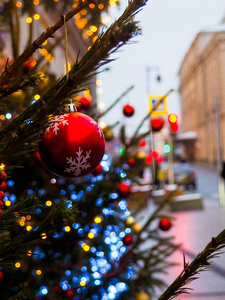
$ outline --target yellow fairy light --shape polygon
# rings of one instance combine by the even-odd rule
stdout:
[[[97,94],[102,94],[103,93],[103,89],[102,88],[98,88],[97,90]]]
[[[96,85],[101,85],[102,84],[102,80],[98,79],[96,79]]]
[[[94,9],[95,8],[95,4],[91,3],[90,5],[89,3],[89,7],[92,9]]]
[[[39,100],[40,99],[40,95],[38,94],[37,93],[34,97],[35,100]]]
[[[101,20],[103,24],[106,24],[111,21],[111,17],[109,16],[105,16],[107,17],[102,18],[102,20]]]
[[[97,34],[92,40],[93,44],[95,42],[98,37]]]
[[[87,35],[89,36],[93,35],[93,31],[89,30],[87,30]]]
[[[84,28],[87,23],[87,19],[80,19],[75,21],[76,26],[80,29]]]
[[[21,221],[19,222],[20,226],[25,226],[25,222],[23,221]]]
[[[88,236],[91,240],[92,239],[94,238],[94,234],[90,232],[89,231]]]
[[[41,270],[37,270],[36,273],[37,275],[41,275],[42,273],[42,271]]]
[[[32,226],[28,225],[26,228],[27,231],[30,231],[32,228]]]
[[[30,249],[27,253],[27,256],[31,256],[32,255],[32,251]]]
[[[102,122],[99,122],[99,126],[102,130],[103,129],[106,127],[106,123],[104,121],[100,121]]]
[[[22,1],[21,3],[20,1],[16,3],[16,7],[18,7],[18,8],[22,7]]]
[[[33,3],[35,5],[39,5],[39,0],[34,0]]]
[[[111,7],[115,7],[117,4],[118,0],[110,0],[109,3]]]
[[[3,162],[0,166],[0,169],[1,171],[5,169],[5,164]]]
[[[84,287],[86,284],[86,282],[85,281],[81,281],[80,284],[80,286]]]
[[[52,201],[48,200],[47,200],[45,204],[47,204],[45,205],[49,207],[52,206]]]
[[[11,203],[8,199],[6,202],[5,200],[5,205],[8,206],[12,205],[11,204]]]
[[[86,15],[87,14],[87,10],[86,9],[82,9],[84,10],[81,10],[81,15]]]
[[[32,17],[36,20],[39,20],[40,19],[40,15],[38,14],[36,14]]]
[[[1,114],[3,115],[0,115],[0,120],[3,121],[5,120],[5,115]]]
[[[83,93],[84,97],[88,98],[88,99],[92,100],[92,97],[89,89],[85,90]]]
[[[98,7],[101,11],[104,7],[104,5],[103,4],[99,4]]]
[[[96,218],[95,216],[94,222],[98,224],[102,222],[102,220],[98,215]]]
[[[134,217],[130,216],[126,218],[126,223],[129,225],[134,223],[135,221]]]
[[[31,220],[31,215],[27,215],[26,218],[27,220]]]
[[[27,17],[26,20],[26,21],[28,24],[32,23],[33,19],[31,17]]]
[[[93,32],[96,32],[98,29],[96,26],[92,25],[88,28]]]
[[[64,232],[69,232],[71,230],[70,226],[65,226],[64,230],[66,231]]]
[[[26,219],[25,215],[24,217],[23,215],[21,218],[21,221],[25,221]]]
[[[84,251],[88,252],[90,250],[90,246],[88,245],[86,245],[83,247]]]
[[[42,233],[42,235],[41,233],[42,239],[46,239],[47,237],[46,233]]]
[[[21,263],[20,262],[16,262],[15,265],[16,268],[20,268],[21,267]]]
[[[48,41],[46,39],[46,41],[42,43],[43,46],[47,45]]]

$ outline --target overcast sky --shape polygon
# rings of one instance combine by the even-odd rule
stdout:
[[[148,110],[147,94],[165,94],[172,88],[176,90],[168,96],[168,102],[169,112],[179,113],[179,96],[176,91],[178,87],[178,78],[177,74],[181,63],[186,53],[198,32],[220,23],[225,15],[225,0],[149,0],[147,4],[143,9],[135,18],[139,21],[142,29],[142,35],[134,38],[135,44],[124,46],[120,52],[115,55],[118,59],[109,65],[111,71],[105,72],[101,75],[103,94],[97,98],[106,103],[106,107],[122,94],[129,87],[134,84],[135,88],[122,101],[113,112],[107,115],[104,121],[108,124],[112,124],[117,120],[121,120],[130,126],[130,130],[136,126],[146,114]],[[130,119],[123,117],[122,108],[127,102],[135,107],[135,115]],[[156,78],[159,73],[162,79],[160,83],[156,82]],[[150,68],[149,79],[147,82],[147,68]],[[128,1],[121,0],[124,4]]]

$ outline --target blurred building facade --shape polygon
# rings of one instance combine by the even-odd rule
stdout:
[[[181,111],[182,120],[181,131],[176,137],[176,141],[182,145],[184,158],[190,161],[199,161],[214,164],[219,163],[225,159],[225,17],[223,22],[214,28],[204,31],[198,33],[185,56],[181,64],[179,71],[179,87]]]

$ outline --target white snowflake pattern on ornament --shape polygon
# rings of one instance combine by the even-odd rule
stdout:
[[[103,133],[97,122],[95,120],[91,120],[91,123],[96,126],[98,127],[98,129],[100,137],[104,134]]]
[[[69,116],[69,114],[65,114],[63,115],[58,115],[52,118],[51,123],[50,121],[50,125],[46,130],[46,134],[51,130],[49,129],[53,128],[53,134],[54,132],[56,136],[59,129],[60,131],[59,126],[60,124],[61,126],[61,122],[63,126],[68,125],[69,125],[67,118],[66,120],[65,118]]]
[[[90,158],[91,149],[90,151],[86,151],[86,154],[82,156],[83,150],[82,151],[80,146],[79,149],[79,151],[75,153],[77,153],[77,157],[73,158],[73,157],[68,158],[67,156],[66,160],[67,158],[67,163],[70,164],[70,167],[65,169],[64,172],[71,173],[69,172],[74,172],[75,177],[76,176],[79,176],[82,170],[87,170],[90,166],[91,168],[91,164],[87,162],[88,158]]]

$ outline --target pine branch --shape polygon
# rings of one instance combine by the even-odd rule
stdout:
[[[64,19],[62,16],[61,19],[56,22],[53,26],[49,26],[46,31],[43,32],[40,37],[35,40],[32,44],[32,45],[27,48],[15,61],[2,75],[0,79],[0,86],[2,86],[7,85],[10,81],[14,82],[12,80],[24,64],[33,54],[37,49],[41,48],[42,44],[49,38],[52,38],[54,33],[60,28],[64,25]],[[65,18],[66,22],[70,20],[72,17],[78,13],[92,2],[91,0],[86,0],[82,2],[80,2],[78,6],[70,10],[65,16]]]
[[[134,36],[141,33],[136,21],[135,23],[132,18],[138,9],[146,3],[146,0],[135,0],[130,2],[128,7],[119,19],[115,21],[107,31],[98,38],[91,48],[81,60],[75,64],[67,75],[57,81],[48,91],[45,95],[32,105],[31,105],[0,132],[0,140],[6,144],[0,151],[0,158],[7,163],[7,158],[11,158],[17,146],[23,146],[27,143],[30,143],[29,136],[33,135],[42,129],[46,125],[49,115],[59,113],[64,104],[68,102],[70,97],[76,93],[87,80],[94,75],[97,69],[103,65],[109,62],[108,58],[110,54],[118,50],[123,45],[129,41]],[[21,139],[21,129],[23,133],[26,132],[27,140]],[[10,141],[7,140],[10,135]],[[33,43],[34,47],[37,45]]]
[[[174,298],[178,296],[183,293],[188,293],[189,288],[183,287],[188,284],[194,280],[197,279],[196,275],[202,271],[209,270],[211,260],[217,256],[221,253],[221,249],[225,248],[225,230],[223,230],[217,237],[213,237],[211,241],[208,244],[203,251],[199,253],[191,263],[186,263],[184,256],[184,267],[181,273],[174,281],[158,299],[159,300],[169,300]]]

